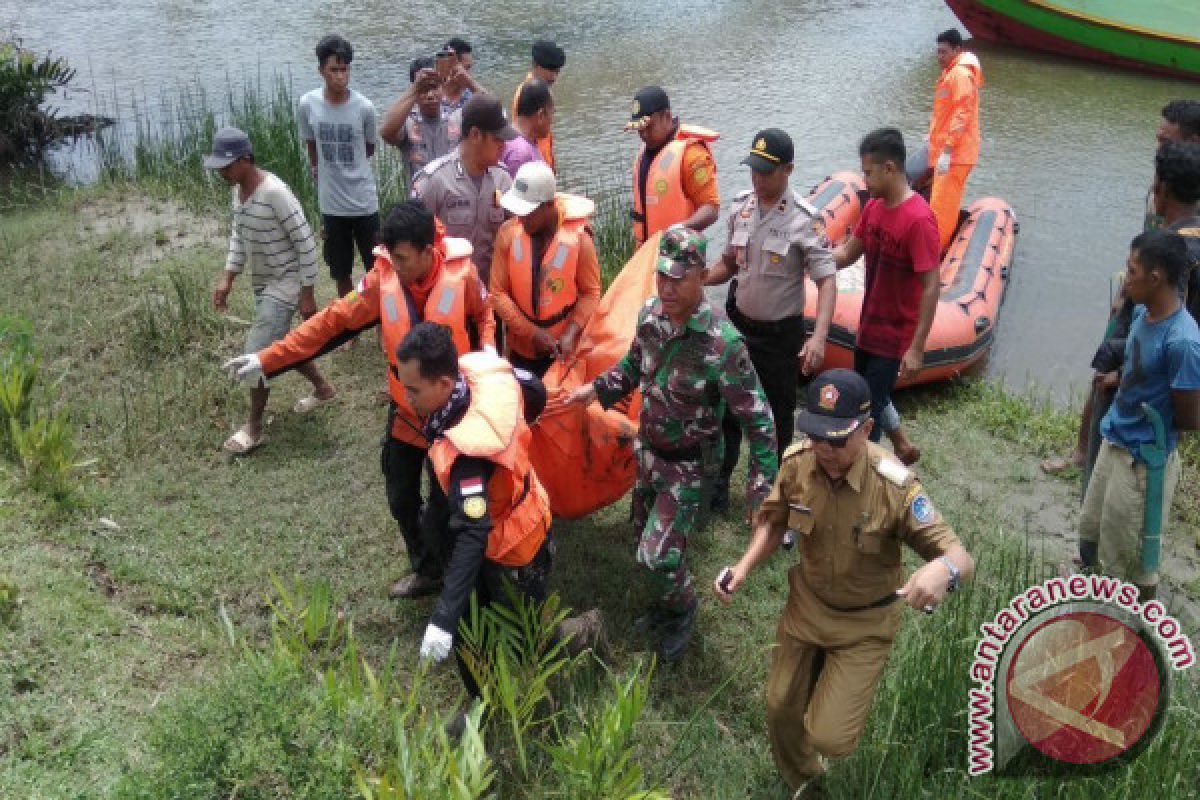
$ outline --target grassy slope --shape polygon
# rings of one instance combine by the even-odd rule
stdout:
[[[410,654],[415,649],[430,603],[391,605],[383,593],[405,562],[383,499],[377,452],[385,414],[373,397],[382,384],[375,335],[322,363],[342,394],[337,404],[305,418],[288,410],[307,385],[296,376],[278,381],[268,447],[250,459],[231,462],[218,453],[219,442],[241,418],[243,398],[216,370],[221,358],[240,352],[243,327],[205,312],[208,284],[221,265],[220,231],[203,244],[176,235],[193,225],[98,224],[93,209],[113,199],[93,192],[68,196],[50,208],[0,217],[0,271],[8,278],[4,310],[33,318],[47,373],[73,411],[83,456],[100,460],[86,471],[77,513],[61,513],[18,489],[14,473],[0,473],[0,562],[21,587],[24,604],[17,627],[0,633],[0,797],[101,796],[125,767],[148,759],[143,737],[153,708],[187,686],[200,687],[230,659],[216,621],[219,604],[250,637],[263,635],[269,576],[325,576],[353,614],[361,643],[376,657],[397,637]],[[861,751],[832,775],[833,796],[1030,796],[1026,782],[967,783],[962,776],[966,661],[976,623],[995,612],[1015,583],[1039,577],[1065,546],[1037,533],[1070,523],[1049,512],[1072,501],[1068,483],[1044,483],[1030,465],[1032,452],[1062,444],[1070,424],[1034,425],[990,392],[925,395],[913,423],[927,454],[921,472],[940,507],[980,557],[983,584],[931,619],[909,619]],[[643,765],[680,797],[780,797],[763,730],[762,684],[789,559],[781,556],[760,572],[731,611],[704,604],[695,649],[679,668],[659,671],[641,730]],[[642,603],[622,504],[583,521],[561,525],[557,586],[571,606],[603,606],[610,623],[611,663],[625,667],[642,646],[627,632]],[[1105,796],[1123,797],[1151,778],[1178,788],[1200,782],[1196,695],[1191,693],[1150,755],[1105,780]],[[695,541],[692,564],[701,586],[745,544],[740,506]],[[1007,533],[1030,531],[1036,554],[1026,561],[996,543]],[[1039,796],[1083,797],[1097,785],[1047,782]],[[233,316],[250,319],[249,288],[237,286]],[[449,697],[456,689],[453,675],[441,674],[435,688]],[[167,202],[143,197],[137,208],[170,208]],[[324,278],[318,296],[327,300],[332,289]],[[1051,514],[1029,528],[1034,512]]]

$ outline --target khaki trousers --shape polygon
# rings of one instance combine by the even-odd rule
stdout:
[[[1080,517],[1079,532],[1081,541],[1097,543],[1099,568],[1104,573],[1144,587],[1156,586],[1159,581],[1159,571],[1145,572],[1141,570],[1141,537],[1144,527],[1147,468],[1128,451],[1105,440],[1101,445],[1086,492]],[[1165,467],[1162,518],[1165,535],[1170,505],[1181,472],[1177,451],[1172,451]]]
[[[766,694],[768,734],[775,763],[783,779],[795,790],[824,771],[819,756],[831,758],[845,757],[854,751],[863,731],[899,624],[903,602],[865,611],[841,612],[829,608],[810,592],[796,566],[789,575],[790,590],[788,602],[777,628],[777,643],[767,681]]]

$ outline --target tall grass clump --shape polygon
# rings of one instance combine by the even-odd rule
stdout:
[[[19,466],[25,482],[30,488],[46,495],[61,504],[69,501],[74,463],[74,438],[67,411],[53,407],[53,398],[48,388],[40,382],[40,363],[34,350],[30,322],[19,318],[0,317],[0,449],[8,459]]]
[[[171,92],[163,92],[154,104],[143,97],[130,103],[132,116],[118,120],[116,127],[99,135],[103,177],[109,182],[152,187],[178,199],[194,210],[224,210],[229,204],[229,187],[213,172],[203,168],[202,159],[210,150],[214,132],[229,124],[245,131],[252,142],[257,164],[281,178],[298,197],[315,228],[320,218],[315,185],[310,174],[306,145],[299,139],[296,116],[298,96],[289,73],[276,73],[270,77],[245,78],[239,87],[230,82],[221,96],[215,98],[201,85],[182,86]],[[381,210],[407,197],[402,160],[396,148],[378,147],[372,160],[377,173]]]
[[[630,213],[632,206],[632,190],[629,175],[617,169],[599,175],[591,174],[576,182],[572,176],[560,176],[561,190],[581,194],[593,200],[597,206],[592,222],[592,227],[596,249],[601,268],[602,282],[605,287],[609,285],[632,255],[635,249]]]
[[[378,663],[371,663],[360,651],[352,619],[338,607],[326,582],[286,586],[276,580],[271,609],[270,642],[263,650],[243,641],[222,608],[220,619],[236,659],[213,683],[183,692],[153,713],[148,753],[134,755],[113,794],[115,800],[228,797],[267,798],[360,796],[366,800],[470,800],[487,797],[661,798],[665,795],[645,793],[630,742],[648,690],[647,675],[638,669],[612,683],[612,695],[572,718],[577,734],[544,724],[551,716],[550,688],[583,667],[580,660],[566,660],[553,632],[562,615],[554,598],[545,606],[517,601],[507,612],[475,609],[463,635],[473,653],[508,659],[493,677],[483,699],[465,713],[461,736],[452,739],[445,726],[452,715],[438,702],[437,680],[426,667],[404,664],[395,645]],[[525,753],[524,767],[519,763],[518,750]]]
[[[206,358],[211,358],[210,345],[228,326],[228,322],[212,308],[210,297],[210,282],[194,270],[175,264],[165,270],[167,286],[144,291],[134,307],[128,332],[131,348],[144,365],[168,356],[181,355],[198,348]]]

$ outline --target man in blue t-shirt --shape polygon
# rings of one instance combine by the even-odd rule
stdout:
[[[1080,521],[1080,556],[1084,565],[1137,584],[1144,600],[1155,596],[1159,573],[1141,570],[1141,535],[1144,528],[1146,467],[1140,448],[1154,442],[1154,432],[1141,406],[1148,404],[1161,415],[1167,434],[1168,460],[1164,471],[1163,518],[1165,522],[1180,470],[1177,449],[1179,431],[1200,429],[1200,328],[1181,302],[1179,287],[1187,278],[1189,262],[1186,244],[1179,234],[1160,230],[1141,234],[1133,240],[1125,274],[1124,291],[1137,307],[1126,343],[1120,383],[1114,402],[1100,425],[1103,441],[1085,496]]]

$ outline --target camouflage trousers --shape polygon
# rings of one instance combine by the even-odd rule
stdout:
[[[638,471],[632,499],[631,521],[638,538],[636,560],[646,568],[662,610],[682,614],[696,599],[692,579],[686,567],[685,558],[689,537],[702,529],[706,521],[707,496],[710,482],[702,461],[668,461],[643,448],[638,448]]]

